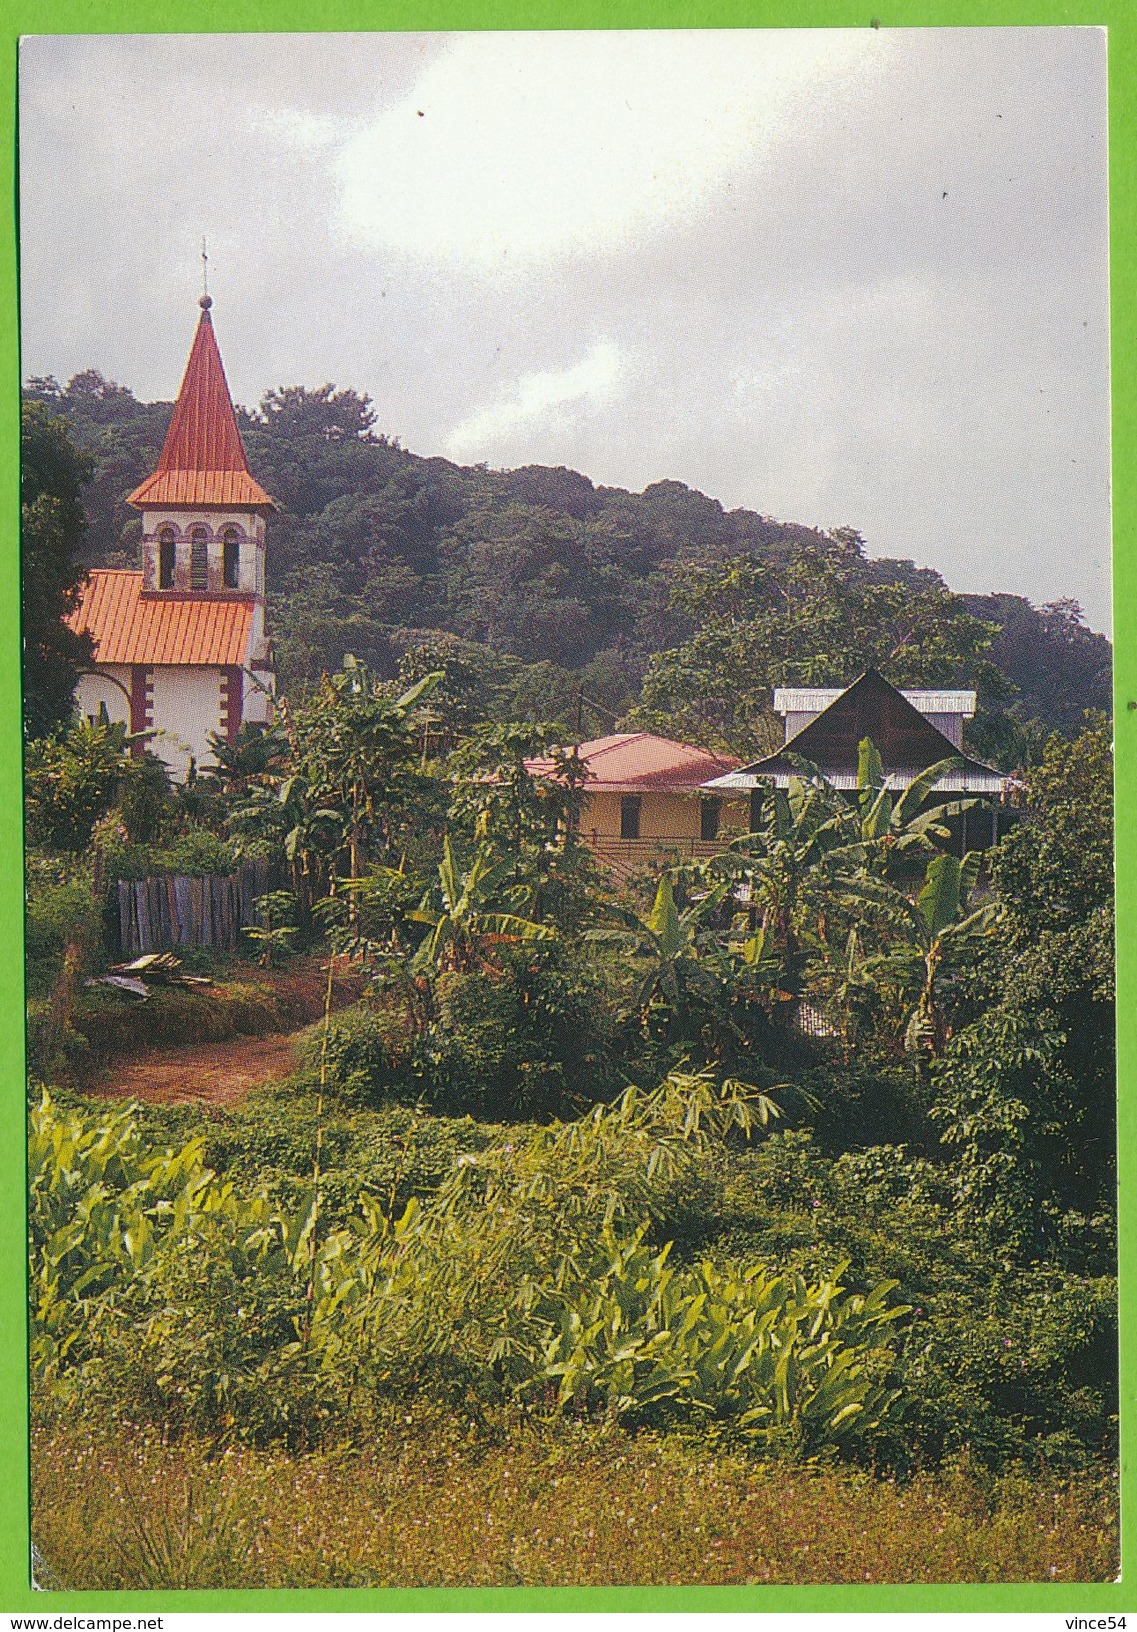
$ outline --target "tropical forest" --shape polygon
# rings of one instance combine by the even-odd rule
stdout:
[[[67,1588],[548,1586],[1110,1581],[1119,1573],[1111,650],[1073,603],[957,593],[932,569],[877,556],[852,525],[826,532],[722,505],[675,480],[628,493],[564,468],[486,469],[413,454],[379,429],[376,407],[354,389],[279,387],[238,417],[250,467],[272,498],[265,593],[277,688],[271,724],[244,724],[175,781],[150,734],[74,709],[75,680],[95,655],[68,623],[90,569],[139,566],[142,522],[125,498],[155,467],[172,411],[92,372],[25,387],[22,459],[32,1527],[40,1585]],[[896,687],[974,690],[963,751],[1007,776],[1006,812],[988,849],[950,842],[973,799],[950,792],[951,754],[900,789],[867,736],[849,789],[803,758],[695,855],[654,855],[619,877],[593,850],[578,820],[588,788],[574,744],[639,730],[749,763],[783,744],[775,688],[847,686],[870,667]],[[233,945],[180,945],[164,964],[127,974],[117,904],[135,883],[255,877],[257,908]]]

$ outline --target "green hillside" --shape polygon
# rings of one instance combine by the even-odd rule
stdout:
[[[535,465],[502,472],[413,454],[379,430],[369,398],[330,386],[274,389],[240,418],[251,466],[281,507],[272,529],[268,576],[270,622],[283,688],[294,694],[353,652],[381,676],[436,667],[442,647],[474,717],[560,721],[588,736],[629,720],[744,753],[771,741],[770,688],[779,683],[840,684],[873,661],[897,684],[976,685],[982,702],[972,744],[1005,765],[1036,759],[1048,729],[1076,732],[1086,709],[1109,710],[1111,644],[1085,626],[1074,602],[1037,609],[1022,597],[954,595],[938,574],[907,561],[871,559],[859,534],[847,527],[828,533],[723,505],[675,480],[655,483],[639,494],[597,485],[576,471]],[[169,403],[145,403],[91,369],[62,387],[52,379],[31,381],[26,395],[50,403],[96,466],[85,494],[89,520],[83,555],[87,565],[137,565],[140,520],[124,498],[154,467],[171,410]]]

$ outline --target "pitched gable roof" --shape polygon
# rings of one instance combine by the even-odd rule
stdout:
[[[697,789],[710,778],[738,764],[730,756],[718,756],[700,748],[645,732],[612,734],[578,744],[576,755],[586,765],[586,790],[627,794],[670,791],[685,792]],[[553,776],[557,768],[551,758],[526,760],[527,769],[535,776]]]
[[[160,595],[143,595],[141,572],[103,569],[90,572],[80,606],[65,620],[74,631],[90,633],[95,644],[94,660],[97,665],[180,665],[218,667],[245,666],[250,660],[254,599],[233,596],[217,599],[164,592]]]
[[[783,748],[825,767],[856,768],[859,741],[870,736],[885,765],[893,769],[920,769],[959,752],[955,745],[898,690],[889,684],[875,669],[869,669],[790,739]]]
[[[798,759],[810,760],[836,788],[856,787],[860,740],[870,738],[880,754],[884,769],[895,785],[905,785],[928,766],[952,757],[962,763],[938,785],[948,791],[1001,792],[1008,780],[997,770],[965,755],[877,670],[869,668],[776,752],[710,783],[723,790],[748,788],[773,779],[779,786],[802,774]]]
[[[129,495],[128,503],[140,508],[168,505],[178,507],[203,505],[272,507],[273,501],[250,473],[211,320],[207,297],[203,297],[201,315],[174,410],[155,472]]]

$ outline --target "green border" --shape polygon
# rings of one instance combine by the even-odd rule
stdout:
[[[11,951],[0,963],[0,1012],[11,1018],[0,1032],[0,1079],[9,1089],[0,1103],[0,1233],[7,1271],[0,1289],[0,1467],[0,1613],[117,1609],[119,1613],[186,1610],[700,1611],[1077,1611],[1137,1612],[1122,1585],[502,1589],[338,1590],[99,1593],[32,1593],[28,1584],[24,1258],[24,1126],[20,855],[21,838],[18,644],[18,351],[15,208],[0,241],[0,374],[10,385],[0,398],[0,489],[6,496],[5,548],[0,555],[0,855],[10,859],[0,880],[0,943]],[[875,16],[882,27],[1072,25],[1109,27],[1115,585],[1117,774],[1119,815],[1137,792],[1137,693],[1137,580],[1127,546],[1137,520],[1137,462],[1131,453],[1137,390],[1137,305],[1134,298],[1137,232],[1137,7],[1132,0],[766,0],[462,0],[116,0],[0,0],[6,24],[0,90],[0,189],[15,201],[16,46],[20,33],[314,31],[687,27],[866,27]],[[1137,850],[1123,829],[1118,853],[1120,1105],[1119,1134],[1123,1177],[1130,1182],[1129,1154],[1137,1129]],[[1137,1283],[1130,1272],[1122,1314],[1123,1556],[1133,1570],[1137,1361]],[[1123,1183],[1121,1254],[1125,1271],[1137,1256],[1137,1204]]]

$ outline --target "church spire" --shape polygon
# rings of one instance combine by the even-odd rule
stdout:
[[[273,501],[250,473],[213,328],[211,314],[212,298],[205,292],[198,301],[202,313],[156,471],[129,495],[128,502],[138,508],[211,506],[273,508]]]

